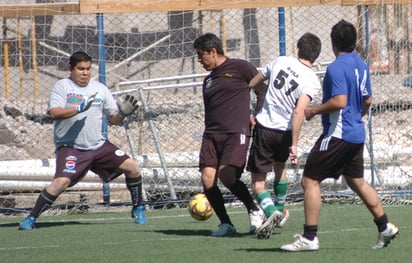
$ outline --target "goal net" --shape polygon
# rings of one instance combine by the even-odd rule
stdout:
[[[104,13],[83,12],[92,1],[28,1],[2,0],[0,6],[2,21],[1,63],[0,72],[4,79],[0,84],[0,210],[6,213],[16,213],[26,211],[32,207],[39,193],[54,177],[53,124],[46,111],[49,92],[57,80],[68,76],[67,66],[69,54],[81,49],[93,57],[93,78],[104,81],[115,95],[132,94],[140,99],[142,106],[123,126],[108,126],[108,138],[136,159],[142,170],[147,204],[151,207],[172,207],[185,204],[191,195],[202,190],[198,168],[198,156],[203,128],[203,107],[201,83],[205,73],[198,62],[193,45],[194,40],[200,33],[213,32],[222,38],[226,54],[230,57],[246,59],[257,67],[262,67],[281,54],[296,56],[296,40],[305,32],[313,32],[322,39],[322,52],[313,69],[321,80],[328,64],[334,57],[330,43],[331,26],[343,18],[355,24],[359,35],[357,50],[370,65],[374,100],[370,113],[365,119],[367,138],[365,149],[365,177],[378,191],[383,200],[388,203],[409,203],[411,194],[412,148],[410,113],[412,106],[411,47],[410,38],[412,5],[410,1],[366,1],[368,5],[358,5],[358,1],[325,1],[323,5],[308,1],[306,6],[267,6],[267,1],[259,1],[246,7],[227,4],[236,1],[228,1],[205,8],[183,11],[170,1],[169,9],[157,8],[162,11],[149,10],[151,1],[140,1],[142,6],[124,10]],[[110,191],[103,191],[103,184],[97,176],[90,172],[81,183],[69,189],[56,200],[56,208],[86,209],[129,204],[130,198],[122,176],[107,185]],[[321,131],[320,117],[304,123],[299,145],[300,165],[294,169],[288,162],[289,202],[300,202],[302,198],[300,180],[306,157]],[[358,201],[343,180],[326,180],[322,185],[322,196],[326,202]],[[241,178],[250,186],[250,175],[246,171]],[[273,174],[268,175],[269,190],[273,190]],[[230,193],[222,186],[228,201],[235,202]],[[321,95],[311,103],[320,103]]]

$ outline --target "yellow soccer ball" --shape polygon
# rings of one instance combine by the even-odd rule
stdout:
[[[209,219],[213,214],[214,212],[212,207],[209,202],[207,198],[203,193],[200,193],[195,195],[190,199],[188,208],[190,214],[195,220],[202,221]]]

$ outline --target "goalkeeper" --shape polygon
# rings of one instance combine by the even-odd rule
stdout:
[[[115,100],[107,87],[99,82],[91,80],[92,58],[87,54],[81,51],[71,54],[68,67],[70,74],[68,78],[60,80],[55,84],[49,97],[48,114],[54,121],[54,140],[56,148],[56,168],[54,180],[42,190],[30,214],[19,223],[19,230],[30,230],[34,228],[36,220],[42,212],[49,208],[63,191],[81,181],[89,170],[95,172],[105,183],[124,173],[127,187],[130,192],[133,206],[132,216],[137,224],[146,224],[142,195],[142,177],[137,163],[120,149],[105,138],[102,132],[102,122],[105,114],[112,124],[120,124],[125,117],[133,113],[138,107],[137,101],[133,96],[127,95],[124,100]]]

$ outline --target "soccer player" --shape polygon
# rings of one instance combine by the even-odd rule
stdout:
[[[249,82],[257,73],[257,69],[247,61],[229,58],[224,53],[221,41],[217,36],[211,33],[207,33],[195,39],[194,44],[199,62],[206,70],[211,71],[209,75],[205,77],[203,84],[203,94],[205,114],[205,125],[199,159],[199,168],[201,172],[201,179],[205,194],[213,208],[220,221],[219,228],[211,235],[216,237],[232,235],[237,232],[224,206],[224,198],[217,184],[218,179],[237,197],[242,201],[248,211],[250,222],[250,232],[254,232],[261,224],[263,219],[263,212],[259,209],[244,182],[240,180],[245,165],[251,132],[250,111],[250,93]],[[257,93],[258,105],[261,105],[262,97]],[[264,92],[262,85],[259,92]]]
[[[263,106],[256,116],[256,124],[253,131],[253,140],[248,161],[247,169],[252,172],[252,189],[258,203],[263,210],[267,218],[257,231],[257,238],[269,238],[274,226],[282,227],[288,219],[290,213],[285,207],[288,183],[286,176],[285,162],[290,156],[292,165],[298,165],[297,148],[300,131],[304,120],[304,111],[314,96],[318,94],[321,87],[320,80],[312,69],[312,65],[319,55],[321,50],[321,41],[317,36],[311,33],[304,33],[297,42],[297,57],[280,56],[265,66],[250,82],[250,86],[253,87],[265,80],[270,79]],[[266,189],[265,184],[267,173],[272,171],[272,167],[275,174],[274,186],[275,204],[270,194]]]
[[[317,237],[318,223],[321,206],[321,200],[320,183],[327,178],[339,178],[342,174],[349,187],[361,198],[373,217],[378,230],[378,238],[376,244],[372,248],[377,249],[386,247],[393,238],[399,233],[399,229],[393,224],[388,222],[388,218],[383,208],[376,191],[364,180],[363,154],[365,135],[365,130],[362,116],[367,113],[372,101],[372,95],[369,71],[368,67],[355,51],[357,35],[354,25],[342,19],[332,27],[331,34],[332,46],[336,59],[328,66],[323,82],[323,99],[321,105],[309,107],[305,110],[305,118],[310,121],[317,113],[322,115],[323,132],[313,147],[308,156],[301,183],[304,191],[304,203],[305,223],[303,227],[303,235],[296,235],[293,243],[281,246],[281,250],[292,251],[319,250],[319,241]]]
[[[105,114],[112,124],[117,124],[122,122],[125,116],[132,114],[138,107],[137,102],[133,96],[127,95],[125,99],[116,102],[112,95],[106,86],[96,81],[91,80],[92,58],[87,54],[79,50],[70,56],[68,68],[71,76],[56,82],[49,96],[48,113],[54,121],[54,140],[56,148],[56,170],[54,178],[51,183],[42,190],[29,216],[22,220],[19,225],[19,230],[30,230],[34,228],[36,220],[43,211],[50,207],[61,193],[66,189],[76,184],[91,170],[100,176],[103,181],[108,182],[123,173],[125,174],[126,184],[130,192],[133,206],[132,211],[132,216],[137,224],[146,224],[142,195],[142,178],[137,163],[120,149],[107,140],[102,134],[102,121]]]

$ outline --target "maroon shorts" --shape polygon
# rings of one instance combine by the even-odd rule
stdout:
[[[205,167],[212,167],[218,169],[219,166],[224,165],[230,165],[239,168],[243,170],[245,165],[246,161],[247,152],[249,147],[250,136],[244,134],[232,133],[204,133],[202,138],[202,142],[199,159],[199,167],[201,171]]]
[[[267,128],[257,123],[254,129],[253,134],[253,139],[248,160],[247,170],[251,172],[260,173],[267,173],[272,171],[274,162],[286,162],[289,157],[289,148],[291,145],[292,136],[291,138],[291,131],[284,131],[273,129]]]
[[[363,154],[364,144],[355,144],[343,141],[343,140],[332,137],[325,137],[321,136],[317,141],[309,153],[304,170],[303,175],[318,181],[321,181],[327,178],[333,178],[338,179],[341,175],[353,178],[362,178],[364,174],[363,159]]]
[[[61,147],[57,149],[56,164],[56,169],[55,178],[60,177],[68,177],[71,181],[70,187],[74,185],[82,179],[87,173],[90,170],[96,173],[103,181],[108,182],[121,174],[116,172],[116,170],[124,161],[130,157],[117,147],[108,141],[106,141],[101,147],[95,150],[80,150],[69,147]]]

